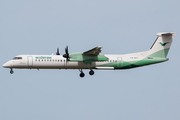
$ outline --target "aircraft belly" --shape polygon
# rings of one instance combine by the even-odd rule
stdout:
[[[17,68],[22,69],[20,68],[24,69],[22,68],[27,69],[90,69],[90,64],[86,64],[83,62],[75,62],[69,61],[67,62],[49,62],[51,63],[45,62],[33,62],[33,65],[32,66],[28,66],[27,64],[15,66],[13,66],[13,68]],[[98,69],[95,67],[99,66],[107,64],[108,63],[102,62],[92,62],[91,66],[93,70],[94,69]],[[109,67],[108,65],[107,67]]]
[[[47,63],[43,62],[45,63],[35,63],[31,66],[26,66],[28,65],[24,66],[17,66],[12,68],[20,68],[35,69],[88,69],[88,66],[83,62],[68,62],[54,63]]]
[[[84,62],[67,62],[66,66],[65,64],[65,69],[88,69],[87,63],[86,65]]]

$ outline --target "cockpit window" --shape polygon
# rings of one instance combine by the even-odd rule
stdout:
[[[14,57],[13,60],[18,60],[22,59],[22,57]]]

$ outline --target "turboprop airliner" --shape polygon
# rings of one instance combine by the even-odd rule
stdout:
[[[90,75],[94,75],[94,73],[93,69],[102,70],[113,70],[128,69],[149,65],[164,62],[168,60],[167,55],[174,37],[177,33],[157,33],[157,38],[151,48],[147,51],[135,53],[119,55],[111,55],[101,54],[101,51],[102,47],[96,47],[92,49],[85,52],[73,53],[69,53],[68,50],[68,45],[65,49],[65,53],[64,55],[60,55],[59,50],[58,48],[57,51],[56,55],[20,55],[16,56],[11,60],[7,62],[2,66],[5,68],[10,68],[10,73],[12,74],[14,73],[13,69],[66,69],[78,69],[80,72],[80,77],[84,77],[83,69],[90,69],[89,73]]]

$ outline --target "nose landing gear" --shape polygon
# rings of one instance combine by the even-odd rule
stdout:
[[[10,74],[13,74],[14,72],[12,68],[10,71]]]

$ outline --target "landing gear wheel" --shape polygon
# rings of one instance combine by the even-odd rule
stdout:
[[[82,71],[80,74],[80,77],[84,77],[85,75]]]
[[[14,72],[11,68],[10,73],[11,74],[15,73]]]
[[[94,75],[94,71],[92,70],[90,71],[89,72],[90,75]]]

